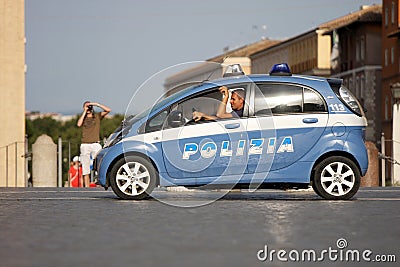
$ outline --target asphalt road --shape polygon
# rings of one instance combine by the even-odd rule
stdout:
[[[220,191],[171,192],[157,189],[154,196],[159,200],[125,201],[117,199],[111,190],[105,192],[102,188],[79,189],[35,188],[0,188],[0,266],[36,266],[40,267],[85,266],[279,266],[397,266],[400,259],[400,188],[362,188],[352,201],[324,201],[311,191],[289,191],[265,190],[252,193],[244,192],[234,192],[222,196]]]

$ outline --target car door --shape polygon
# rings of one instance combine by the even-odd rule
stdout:
[[[250,140],[248,171],[250,173],[265,172],[279,170],[295,163],[301,159],[318,141],[325,129],[328,121],[328,114],[325,102],[316,90],[299,85],[284,83],[258,83],[254,88],[254,95],[253,112],[251,117],[248,122],[247,128]]]
[[[246,165],[247,153],[244,146],[246,145],[244,137],[247,125],[247,119],[236,117],[226,119],[204,120],[196,122],[192,121],[192,115],[195,110],[210,115],[215,115],[221,102],[221,94],[218,90],[218,86],[202,94],[185,99],[173,107],[170,116],[167,120],[167,124],[162,133],[162,146],[165,168],[169,176],[176,180],[176,184],[208,184],[213,182],[224,183],[233,178],[246,172]],[[181,123],[175,123],[181,119]],[[248,111],[244,112],[247,116]]]

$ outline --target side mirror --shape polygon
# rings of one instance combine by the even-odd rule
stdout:
[[[179,127],[183,125],[184,125],[185,120],[181,111],[172,111],[169,115],[167,120],[168,124],[168,126],[175,128],[175,127]]]

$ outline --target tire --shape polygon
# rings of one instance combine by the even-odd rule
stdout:
[[[323,160],[323,161],[316,165],[314,169],[313,186],[314,189],[317,194],[322,197],[329,200],[347,200],[353,197],[359,189],[361,176],[359,170],[354,162],[347,158],[340,156],[334,156]]]
[[[315,185],[316,184],[314,180],[311,182],[311,184],[313,189],[316,194],[323,198],[322,194],[321,196],[318,190]],[[315,175],[314,173],[313,175]]]
[[[126,156],[115,163],[110,172],[110,184],[114,192],[119,198],[127,200],[140,200],[148,198],[158,182],[158,173],[150,161],[140,156]]]

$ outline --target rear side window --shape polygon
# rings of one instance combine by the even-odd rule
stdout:
[[[306,112],[308,113],[317,112],[326,112],[326,105],[318,93],[310,89],[295,85],[287,84],[257,84],[255,92],[254,112],[256,116],[261,116],[277,114],[294,114]]]
[[[325,112],[327,111],[325,103],[322,99],[319,94],[310,89],[306,88],[303,88],[303,97],[304,101],[303,106],[303,112],[311,113],[312,112]]]

